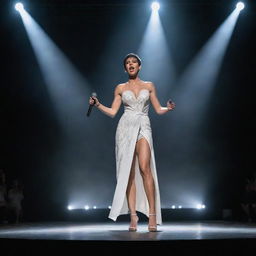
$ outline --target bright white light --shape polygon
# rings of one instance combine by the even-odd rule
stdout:
[[[175,209],[177,207],[174,205],[172,205],[172,209]]]
[[[95,206],[93,206],[93,209],[97,209],[97,207]]]
[[[198,209],[205,209],[205,205],[201,204],[199,204],[195,207]]]
[[[16,3],[15,5],[15,9],[20,12],[20,11],[24,10],[24,8],[23,4],[19,2],[20,3]]]
[[[243,2],[238,2],[236,6],[236,7],[239,11],[243,10],[245,6]]]
[[[109,209],[111,209],[111,206],[108,206]]]
[[[66,208],[69,210],[73,210],[74,208],[70,205]]]
[[[183,207],[180,205],[177,207],[180,209]]]
[[[151,6],[152,10],[156,12],[160,9],[160,4],[157,2],[153,2]]]
[[[91,208],[87,205],[85,205],[84,208],[85,210],[89,210]]]

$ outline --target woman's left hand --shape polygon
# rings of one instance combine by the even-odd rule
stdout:
[[[168,101],[167,103],[167,107],[169,111],[174,109],[176,105],[174,102],[172,102]]]

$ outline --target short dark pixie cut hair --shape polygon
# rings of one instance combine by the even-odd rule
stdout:
[[[130,53],[126,55],[123,61],[124,68],[126,69],[126,60],[131,57],[132,57],[136,58],[139,64],[140,67],[141,63],[141,60],[139,56],[137,54],[133,53]]]

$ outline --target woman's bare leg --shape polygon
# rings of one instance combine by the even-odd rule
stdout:
[[[137,219],[138,221],[136,214],[136,195],[135,176],[135,166],[136,152],[134,152],[134,154],[131,168],[130,173],[129,179],[126,192],[127,199],[128,203],[128,207],[131,215],[131,220],[130,227],[132,227],[136,228],[137,226]]]
[[[150,216],[149,221],[149,226],[154,227],[156,227],[156,220],[155,193],[155,185],[150,166],[151,154],[150,148],[148,143],[146,139],[145,138],[141,138],[136,144],[136,152],[138,156],[140,170],[143,180],[144,187],[148,201],[149,205],[149,212]]]

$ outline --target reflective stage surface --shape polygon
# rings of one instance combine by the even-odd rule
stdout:
[[[63,222],[59,223],[28,223],[16,225],[5,225],[0,227],[0,238],[28,239],[73,240],[124,240],[175,240],[208,239],[243,239],[252,238],[256,239],[256,224],[249,223],[217,222],[179,222],[165,223],[158,227],[158,232],[148,232],[146,223],[140,224],[139,223],[137,232],[128,232],[128,227],[129,223],[114,224],[98,223],[78,223]]]
[[[151,251],[162,249],[168,249],[173,250],[173,255],[184,255],[195,249],[199,255],[243,255],[248,252],[256,249],[256,223],[247,223],[216,221],[211,221],[189,222],[182,221],[178,222],[169,222],[159,226],[157,232],[148,232],[147,227],[147,223],[139,223],[137,232],[128,232],[128,222],[117,223],[104,223],[60,222],[30,223],[14,224],[10,225],[6,224],[0,226],[0,241],[1,247],[9,250],[9,255],[14,254],[21,250],[25,250],[30,256],[40,247],[43,252],[64,251],[74,251],[89,248],[98,251],[103,252],[108,249],[120,247],[129,250],[132,248],[145,248]]]

